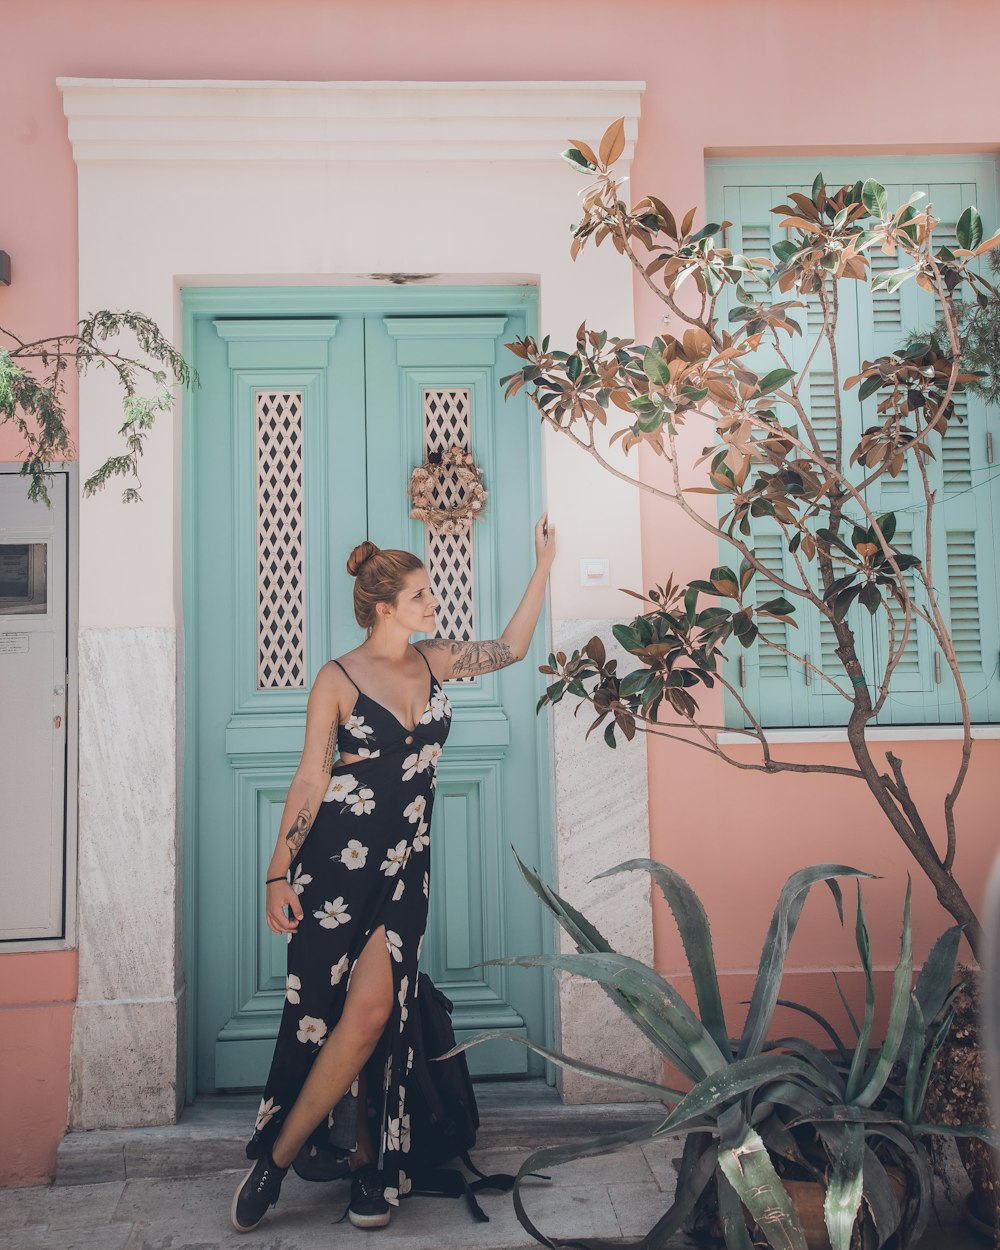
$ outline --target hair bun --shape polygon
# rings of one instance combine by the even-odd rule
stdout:
[[[357,576],[362,565],[371,557],[379,553],[381,549],[370,541],[366,540],[354,548],[349,555],[346,566],[349,574],[353,577]]]

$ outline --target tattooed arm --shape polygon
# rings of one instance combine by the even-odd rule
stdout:
[[[522,659],[528,652],[544,599],[545,587],[555,555],[555,527],[548,525],[546,512],[535,525],[536,565],[518,607],[498,640],[466,642],[448,638],[426,638],[415,644],[427,654],[428,661],[435,665],[439,680],[455,679],[498,670]]]
[[[307,837],[328,787],[333,765],[344,687],[350,686],[335,664],[328,663],[318,673],[308,699],[304,750],[288,791],[276,845],[265,878],[279,877],[287,873]],[[271,930],[279,934],[293,932],[303,916],[297,894],[289,883],[279,880],[266,887],[266,919]],[[285,906],[291,908],[291,919],[285,915]]]

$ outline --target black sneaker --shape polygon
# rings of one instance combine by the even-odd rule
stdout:
[[[351,1187],[351,1197],[347,1215],[353,1225],[362,1228],[369,1228],[385,1226],[389,1223],[391,1216],[390,1205],[384,1197],[384,1181],[381,1173],[373,1162],[361,1166],[353,1173]]]
[[[269,1208],[277,1202],[282,1182],[288,1169],[279,1167],[273,1162],[269,1151],[265,1151],[242,1180],[235,1193],[231,1209],[231,1223],[238,1232],[249,1232],[259,1224]]]

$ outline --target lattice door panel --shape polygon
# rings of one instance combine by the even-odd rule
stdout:
[[[426,561],[431,582],[440,601],[436,635],[470,642],[475,636],[473,520],[469,519],[465,527],[453,534],[447,534],[426,525]],[[423,394],[424,459],[431,453],[455,444],[471,452],[471,391],[467,388],[425,388]],[[441,502],[448,506],[461,502],[466,494],[460,486],[449,486],[441,493]],[[474,681],[474,676],[455,680]]]
[[[301,392],[260,392],[255,395],[257,496],[257,640],[259,689],[293,689],[305,686],[304,522],[303,489],[303,396]]]

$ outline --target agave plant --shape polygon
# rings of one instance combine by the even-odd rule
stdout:
[[[874,876],[846,865],[820,864],[793,873],[781,890],[764,943],[746,1018],[740,1037],[731,1037],[725,1020],[707,915],[696,893],[676,871],[652,859],[631,859],[596,876],[639,870],[652,874],[675,917],[694,984],[697,1012],[663,976],[641,961],[617,953],[596,928],[514,854],[524,878],[575,943],[577,954],[544,954],[493,959],[484,963],[560,969],[596,981],[692,1087],[685,1091],[602,1068],[549,1049],[506,1030],[491,1030],[468,1039],[448,1052],[449,1057],[483,1041],[509,1037],[559,1064],[618,1082],[671,1107],[666,1117],[588,1141],[538,1149],[521,1163],[512,1193],[519,1222],[540,1244],[593,1250],[622,1244],[605,1239],[547,1238],[528,1218],[518,1189],[524,1176],[535,1169],[669,1135],[684,1135],[676,1192],[669,1208],[636,1246],[656,1250],[678,1231],[714,1233],[732,1250],[753,1250],[755,1236],[778,1250],[807,1250],[806,1232],[784,1181],[814,1180],[824,1187],[824,1217],[832,1250],[876,1250],[890,1242],[901,1248],[914,1244],[927,1225],[934,1183],[924,1140],[928,1134],[973,1135],[995,1143],[996,1136],[982,1126],[944,1126],[921,1123],[920,1114],[931,1065],[951,1023],[951,983],[962,927],[954,925],[938,939],[913,987],[909,881],[904,906],[900,952],[893,979],[888,1022],[882,1045],[871,1047],[875,999],[869,939],[859,880],[856,937],[866,987],[865,1010],[859,1023],[840,991],[855,1035],[849,1045],[815,1009],[779,996],[786,954],[809,890],[820,881],[828,885],[843,924],[841,878]],[[804,1013],[825,1031],[833,1046],[827,1051],[797,1036],[768,1040],[777,1005]]]

